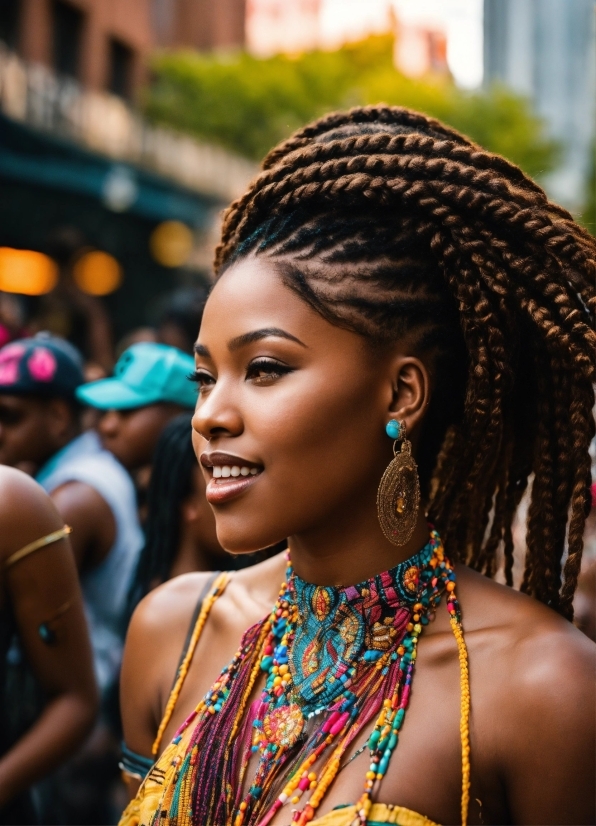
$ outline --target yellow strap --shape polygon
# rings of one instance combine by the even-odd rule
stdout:
[[[461,814],[462,826],[467,826],[468,812],[470,793],[470,738],[469,731],[470,709],[470,692],[469,677],[468,654],[461,624],[453,615],[450,619],[451,626],[457,643],[460,669],[460,733],[462,753],[462,781]]]
[[[64,527],[28,544],[10,556],[5,563],[5,567],[10,567],[28,555],[40,549],[67,537],[72,531],[71,526],[65,525]]]
[[[216,579],[210,592],[204,601],[193,631],[186,654],[179,668],[177,677],[167,702],[164,712],[152,749],[152,755],[157,756],[164,732],[171,718],[182,687],[187,674],[199,639],[211,609],[218,597],[222,594],[230,579],[230,572],[222,572]]]

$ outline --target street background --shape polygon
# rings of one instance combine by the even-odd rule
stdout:
[[[196,285],[208,285],[221,208],[242,192],[268,148],[310,119],[335,108],[380,101],[414,107],[436,116],[517,163],[590,228],[595,228],[594,137],[596,86],[595,7],[592,0],[364,0],[14,0],[0,1],[0,343],[45,328],[70,339],[85,353],[91,378],[110,370],[126,336],[150,339],[172,305],[187,306]]]

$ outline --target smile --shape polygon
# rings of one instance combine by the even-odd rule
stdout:
[[[259,471],[256,467],[240,466],[235,465],[231,467],[228,465],[214,465],[212,469],[214,479],[243,476],[244,477],[251,475],[257,475]]]
[[[211,477],[206,487],[206,498],[210,504],[222,504],[237,496],[253,484],[262,472],[264,468],[251,461],[227,454],[216,452],[211,454],[203,453],[200,458],[200,462],[205,469],[211,472]]]

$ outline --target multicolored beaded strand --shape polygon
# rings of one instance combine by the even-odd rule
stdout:
[[[455,574],[444,553],[438,534],[433,530],[430,544],[412,559],[362,585],[336,589],[308,585],[294,576],[289,559],[286,578],[270,616],[246,632],[236,655],[175,737],[172,745],[179,743],[183,733],[195,720],[195,727],[182,755],[172,750],[174,774],[152,824],[176,822],[181,826],[207,817],[234,826],[267,826],[283,806],[292,804],[292,823],[304,826],[314,819],[318,807],[338,773],[350,745],[376,715],[376,723],[368,741],[371,762],[353,826],[366,823],[375,786],[383,780],[398,742],[410,696],[419,636],[434,614],[442,595],[447,592],[447,606],[458,647],[462,682],[462,760],[463,766],[462,819],[466,823],[469,794],[469,696],[467,656],[455,592]],[[257,680],[265,672],[265,685],[247,723],[246,712]],[[258,759],[252,782],[239,799],[252,757]],[[313,640],[307,625],[314,618],[322,633]],[[273,788],[284,773],[286,778],[280,793],[273,797]],[[307,722],[322,717],[308,735]],[[250,724],[253,730],[245,743],[242,733]]]

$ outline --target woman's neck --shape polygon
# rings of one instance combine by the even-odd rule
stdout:
[[[337,586],[350,585],[365,581],[375,575],[391,568],[420,551],[429,540],[429,528],[424,512],[420,509],[412,537],[404,546],[394,546],[386,540],[376,519],[363,523],[361,519],[356,528],[352,521],[342,529],[333,519],[328,526],[321,527],[310,532],[289,538],[289,545],[293,569],[300,578],[312,584]]]

